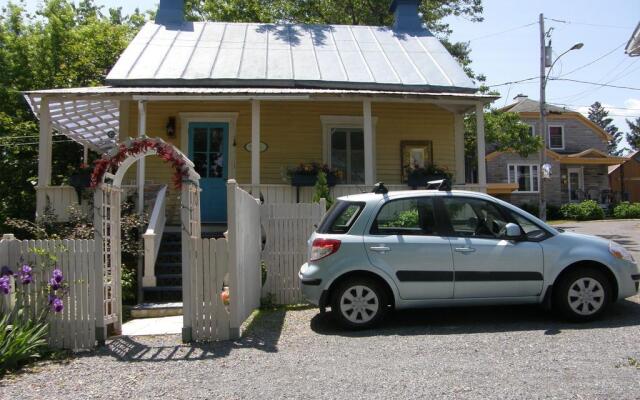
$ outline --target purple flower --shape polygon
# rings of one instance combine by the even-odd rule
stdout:
[[[10,293],[10,279],[8,275],[4,275],[0,277],[0,292],[6,295]]]
[[[0,276],[11,276],[13,275],[13,271],[7,266],[3,266],[0,270]]]
[[[58,283],[62,282],[63,278],[63,274],[61,270],[58,268],[57,268],[53,270],[52,275],[52,279],[56,281]]]
[[[49,281],[49,285],[50,289],[55,291],[56,290],[60,289],[60,283],[55,280],[55,278],[51,278]]]
[[[62,300],[60,298],[54,297],[51,303],[51,308],[54,312],[58,313],[62,311],[64,309],[64,305]]]
[[[27,265],[29,264],[24,264],[21,268],[19,274],[20,279],[23,285],[29,284],[33,281],[32,270],[31,266]]]

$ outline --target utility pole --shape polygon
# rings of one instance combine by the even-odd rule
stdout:
[[[539,201],[539,218],[544,221],[546,221],[546,210],[545,187],[542,169],[546,162],[546,141],[547,136],[546,131],[546,97],[545,93],[546,79],[546,50],[544,22],[544,17],[542,13],[539,16],[540,40],[540,119],[540,128],[539,130],[542,141],[542,148],[540,152],[540,157],[538,171]]]

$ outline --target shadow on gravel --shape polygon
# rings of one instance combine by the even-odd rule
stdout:
[[[639,247],[637,242],[631,236],[618,234],[606,235],[602,234],[597,236],[610,240],[612,240],[626,247],[628,250],[636,252],[640,251],[640,247]]]
[[[247,325],[244,330],[243,335],[240,339],[209,343],[199,342],[184,344],[177,335],[168,335],[148,337],[141,336],[137,337],[124,336],[115,338],[107,342],[105,346],[94,351],[76,355],[79,357],[110,356],[124,362],[154,362],[191,361],[226,357],[233,349],[250,348],[257,349],[266,352],[278,352],[277,347],[281,334],[287,309],[280,309],[260,310]]]
[[[337,326],[329,313],[315,315],[311,321],[311,329],[318,334],[352,337],[362,337],[392,335],[440,335],[527,331],[542,331],[547,335],[559,334],[566,330],[577,330],[634,326],[640,326],[640,304],[625,299],[613,305],[602,319],[594,322],[576,324],[558,320],[552,313],[538,306],[507,306],[485,307],[442,308],[403,310],[392,313],[378,328],[361,331],[347,331]]]

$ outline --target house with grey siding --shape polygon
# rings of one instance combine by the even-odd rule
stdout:
[[[557,206],[569,202],[578,202],[588,199],[596,200],[601,204],[606,204],[612,200],[608,177],[608,166],[622,164],[626,159],[622,157],[615,157],[607,154],[607,143],[612,138],[609,134],[579,112],[552,105],[547,105],[546,158],[551,167],[551,176],[544,179],[545,196],[548,204]],[[539,198],[539,188],[541,175],[540,160],[540,152],[524,157],[509,151],[495,151],[489,144],[486,158],[487,186],[488,192],[518,205],[532,204],[537,205]],[[531,134],[540,135],[540,103],[530,99],[523,95],[518,95],[513,102],[500,110],[518,113],[523,123],[530,126]]]

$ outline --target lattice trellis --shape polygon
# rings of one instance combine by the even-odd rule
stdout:
[[[84,145],[100,153],[104,153],[115,146],[119,130],[119,101],[110,99],[68,99],[64,100],[50,99],[49,106],[52,126],[55,130]],[[42,97],[34,95],[28,95],[28,101],[35,115],[39,115]],[[110,137],[108,132],[114,132],[114,136]]]

